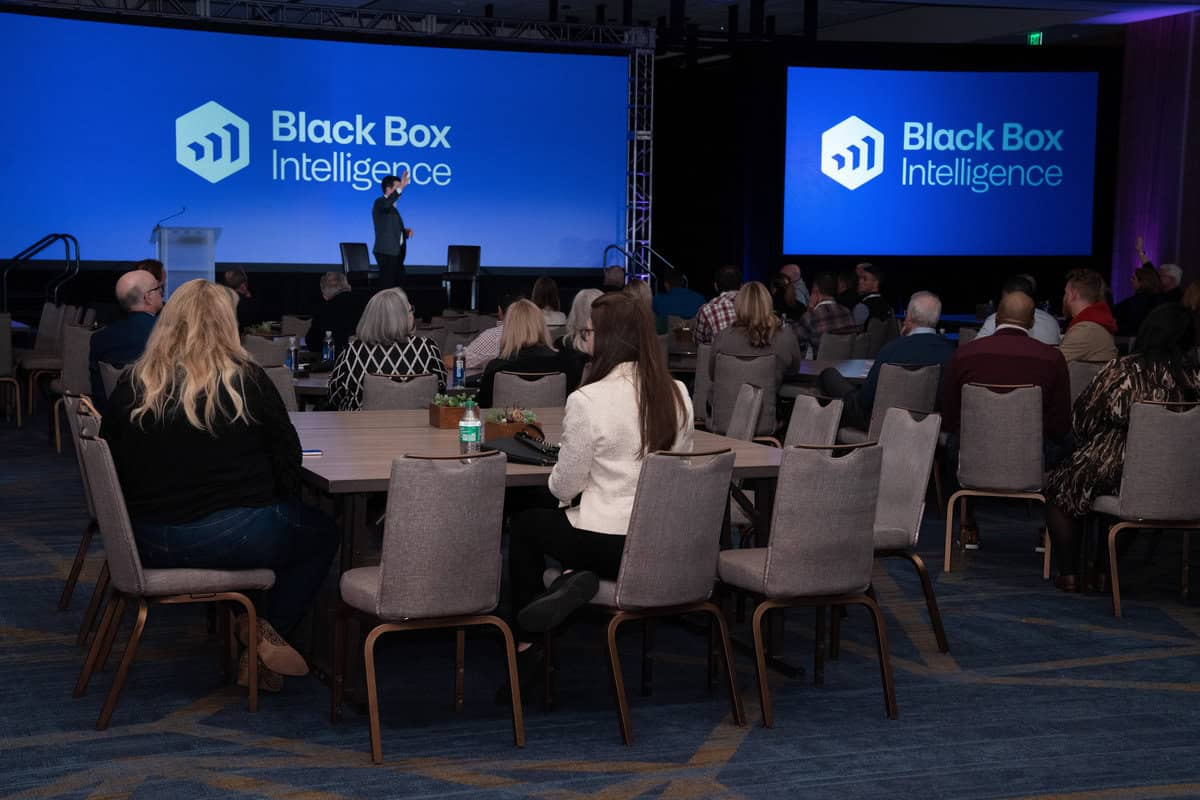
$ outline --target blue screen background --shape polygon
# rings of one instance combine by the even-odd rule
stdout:
[[[1093,194],[1098,76],[1095,72],[1024,73],[895,71],[793,67],[788,69],[783,251],[788,254],[961,255],[1089,255],[1092,250]],[[1054,163],[1063,166],[1064,180],[1059,187],[994,188],[978,194],[965,187],[901,186],[901,161],[907,154],[909,161],[951,163],[955,156],[993,163]],[[821,133],[854,114],[884,133],[884,173],[851,192],[821,173]],[[997,129],[994,153],[903,151],[903,122],[933,122],[936,128],[974,128],[978,122]],[[1019,122],[1026,128],[1064,129],[1061,153],[1005,153],[1000,150],[999,130],[1004,122]]]
[[[13,115],[0,129],[0,172],[9,190],[0,197],[0,257],[13,254],[50,231],[76,234],[84,259],[117,260],[151,256],[149,234],[156,221],[186,206],[188,213],[166,224],[222,227],[216,258],[222,262],[327,263],[339,262],[338,241],[373,241],[370,207],[379,190],[358,191],[349,184],[278,182],[271,180],[271,153],[327,157],[336,150],[381,160],[447,162],[454,172],[448,187],[409,185],[398,207],[414,232],[407,255],[408,264],[444,264],[449,244],[479,244],[487,266],[599,266],[605,245],[624,240],[627,63],[623,56],[516,53],[307,40],[156,28],[0,14],[0,98]],[[175,163],[174,119],[212,99],[250,124],[250,166],[214,185]],[[271,109],[304,110],[310,118],[353,119],[356,113],[376,122],[377,146],[271,142]],[[382,121],[385,115],[403,116],[411,123],[450,125],[450,150],[383,146]]]

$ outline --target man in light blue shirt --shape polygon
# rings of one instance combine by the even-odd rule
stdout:
[[[1042,342],[1051,346],[1058,346],[1061,338],[1061,330],[1058,321],[1050,314],[1035,307],[1033,328],[1029,332],[1030,337]],[[1013,292],[1022,292],[1033,298],[1035,289],[1026,276],[1013,276],[1006,281],[1001,290],[1001,298]],[[996,329],[996,314],[992,313],[985,321],[977,334],[977,339],[992,335]]]

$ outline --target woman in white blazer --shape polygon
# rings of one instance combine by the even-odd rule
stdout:
[[[616,580],[644,455],[659,450],[692,450],[693,410],[685,385],[671,378],[655,333],[654,320],[648,306],[615,292],[594,300],[591,324],[580,332],[581,344],[592,352],[590,378],[567,398],[559,458],[549,478],[549,490],[559,502],[558,508],[536,508],[521,512],[512,520],[509,562],[518,637],[527,649],[535,634],[557,627],[572,612],[588,602],[597,592],[599,578]],[[546,556],[551,556],[567,570],[548,590],[542,590]]]

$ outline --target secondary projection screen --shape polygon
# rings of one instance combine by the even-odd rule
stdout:
[[[339,42],[145,27],[0,13],[0,68],[6,76],[0,96],[14,117],[0,128],[0,163],[7,188],[0,200],[0,256],[10,256],[50,231],[76,234],[85,259],[121,260],[151,255],[147,239],[156,221],[185,207],[187,213],[167,224],[220,226],[219,262],[337,263],[339,241],[372,243],[371,207],[381,178],[407,168],[413,180],[397,207],[414,233],[407,252],[408,264],[444,264],[449,244],[480,245],[485,266],[598,267],[606,244],[624,241],[628,61],[624,56],[509,52]]]
[[[1091,254],[1098,80],[1096,72],[942,72],[790,67],[787,76],[786,149],[783,251],[795,255],[895,255],[992,256],[1015,255],[1076,256]]]

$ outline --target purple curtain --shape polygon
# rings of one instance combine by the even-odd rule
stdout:
[[[1200,14],[1191,12],[1126,26],[1124,73],[1122,94],[1111,285],[1118,301],[1131,293],[1130,276],[1138,266],[1135,244],[1138,236],[1144,237],[1147,256],[1156,263],[1177,263],[1185,270],[1185,281],[1200,277],[1197,259],[1200,254],[1200,183],[1200,81],[1195,80],[1200,64],[1195,48],[1199,43]]]

